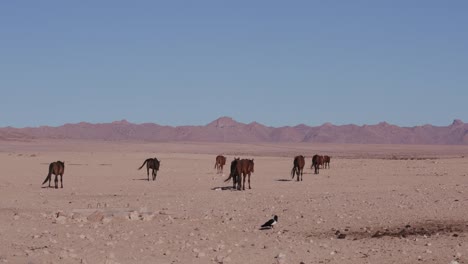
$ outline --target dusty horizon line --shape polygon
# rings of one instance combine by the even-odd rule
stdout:
[[[49,125],[27,126],[20,127],[10,126],[4,126],[0,127],[0,129],[6,129],[10,128],[17,129],[40,128],[43,127],[56,128],[65,126],[70,125],[78,125],[82,124],[91,125],[123,124],[134,125],[146,125],[148,124],[174,128],[181,127],[204,127],[212,125],[216,122],[223,121],[231,121],[231,122],[243,125],[249,125],[258,124],[266,127],[273,128],[298,127],[301,126],[305,126],[313,128],[315,127],[330,126],[340,127],[341,126],[356,126],[360,127],[371,126],[378,126],[383,125],[394,126],[402,128],[409,128],[429,126],[438,127],[447,127],[453,125],[461,124],[465,124],[462,120],[457,118],[453,119],[452,123],[445,126],[435,125],[429,123],[420,125],[406,126],[393,124],[386,121],[381,121],[377,123],[373,124],[364,124],[360,125],[352,123],[344,124],[337,125],[330,122],[326,122],[319,125],[310,125],[303,123],[301,123],[294,125],[270,126],[256,121],[254,121],[247,123],[242,122],[228,116],[222,116],[206,124],[202,125],[164,125],[154,122],[145,122],[139,123],[129,122],[126,118],[122,119],[113,121],[105,122],[97,122],[95,123],[86,121],[82,121],[74,123],[64,123],[60,125]]]

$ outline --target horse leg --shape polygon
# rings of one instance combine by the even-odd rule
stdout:
[[[248,176],[249,189],[251,189],[250,180],[251,173],[249,173]]]
[[[147,165],[147,173],[148,181],[150,181],[149,174],[149,168]]]
[[[60,176],[61,188],[63,188],[63,174],[60,174]]]
[[[153,175],[153,182],[155,180],[157,175],[157,171],[153,169],[153,173],[152,171]]]
[[[245,182],[247,175],[248,174],[244,174],[243,177],[243,190],[245,190]]]
[[[58,187],[58,175],[55,175],[55,181],[54,179],[55,185],[56,190]]]

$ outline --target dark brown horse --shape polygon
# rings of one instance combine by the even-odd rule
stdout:
[[[293,179],[295,174],[297,175],[297,181],[302,181],[303,169],[305,164],[305,160],[304,156],[300,155],[295,157],[293,163],[293,167],[291,171],[291,175]]]
[[[327,165],[329,169],[330,167],[330,163],[331,157],[326,155],[324,156],[323,157],[323,165],[326,170],[327,167]]]
[[[236,189],[237,183],[241,181],[239,179],[240,177],[237,170],[237,164],[240,160],[240,158],[234,158],[234,159],[231,163],[230,168],[230,172],[229,177],[224,181],[227,182],[232,178],[233,182],[233,189]],[[239,188],[240,190],[240,185]]]
[[[254,160],[252,159],[243,159],[235,158],[231,163],[231,171],[229,177],[224,181],[226,182],[230,180],[232,177],[233,181],[233,188],[239,190],[245,190],[245,181],[248,175],[249,190],[250,188],[251,190],[250,179],[251,173],[255,172],[254,171]]]
[[[215,164],[214,168],[218,170],[217,171],[218,174],[223,172],[223,168],[226,163],[226,157],[222,156],[223,155],[218,155],[216,158]]]
[[[323,156],[315,154],[312,158],[312,162],[311,169],[314,168],[315,170],[315,174],[319,174],[319,170],[321,165],[323,165]]]
[[[148,158],[150,159],[146,159],[140,168],[138,168],[138,170],[142,169],[145,164],[146,164],[147,169],[148,181],[150,180],[149,175],[149,169],[152,169],[152,177],[153,181],[156,179],[157,173],[160,167],[160,161],[156,158]]]
[[[55,180],[54,180],[56,190],[58,187],[58,175],[60,175],[61,188],[63,188],[63,182],[64,166],[64,162],[60,161],[58,161],[50,163],[49,167],[49,171],[47,176],[42,185],[49,181],[49,183],[48,187],[51,187],[51,177],[53,173],[55,176]]]

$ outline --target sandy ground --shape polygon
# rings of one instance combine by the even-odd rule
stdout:
[[[455,263],[468,263],[468,146],[326,145],[281,144],[127,143],[65,141],[0,142],[0,262],[9,263],[271,263]],[[252,189],[244,191],[220,190],[232,184],[226,182],[228,167],[221,176],[213,169],[215,156],[220,153],[226,154],[229,163],[236,156],[255,159],[255,172],[252,177]],[[57,160],[65,160],[64,189],[41,188],[49,163]],[[147,157],[157,157],[163,161],[156,181],[147,182],[146,170],[136,170]],[[298,182],[289,180],[293,157],[298,154],[307,155],[304,181]],[[331,168],[322,170],[315,176],[310,169],[311,155],[316,153],[332,155]],[[259,230],[259,226],[275,214],[279,216],[279,222],[273,230]]]

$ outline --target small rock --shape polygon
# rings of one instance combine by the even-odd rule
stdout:
[[[339,234],[338,234],[337,238],[340,239],[345,239],[346,238],[346,234],[341,233]]]
[[[138,220],[140,219],[139,214],[137,211],[133,211],[129,213],[129,219],[132,220]]]
[[[197,254],[197,258],[201,258],[206,256],[204,252],[200,252]]]
[[[280,253],[275,257],[277,261],[277,264],[286,264],[286,255],[282,253]]]

